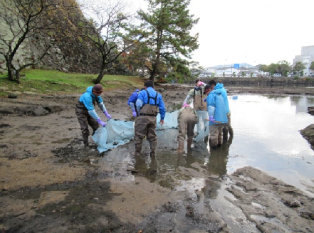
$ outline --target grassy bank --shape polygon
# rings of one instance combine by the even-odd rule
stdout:
[[[22,74],[21,81],[20,85],[15,82],[9,81],[6,75],[0,75],[0,96],[6,96],[10,93],[15,92],[30,92],[43,94],[66,93],[80,93],[85,91],[86,87],[94,85],[93,80],[98,76],[92,74],[66,73],[54,70],[40,70],[33,69],[29,70],[25,70]],[[104,86],[105,91],[120,88],[118,89],[129,88],[141,88],[143,85],[143,78],[139,77],[132,76],[112,75],[105,75],[100,83]]]

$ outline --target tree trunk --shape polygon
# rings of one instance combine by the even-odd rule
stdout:
[[[102,67],[98,76],[95,80],[92,81],[96,84],[99,84],[101,81],[105,73],[105,69],[106,68]]]
[[[8,76],[9,80],[14,81],[14,75],[12,67],[12,62],[7,60],[6,64],[7,66]]]
[[[154,82],[154,80],[156,73],[156,64],[155,64],[151,72],[150,73],[150,78],[149,79]]]
[[[8,68],[8,76],[9,80],[14,81],[14,75],[12,71],[12,69]]]
[[[149,79],[154,82],[154,78],[153,73],[151,73]]]
[[[20,83],[20,70],[16,70],[15,76],[15,80],[19,85]]]

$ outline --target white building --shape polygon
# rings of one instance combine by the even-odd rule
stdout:
[[[314,45],[310,46],[305,46],[301,48],[301,55],[296,55],[294,59],[293,58],[293,62],[292,66],[293,66],[298,62],[302,62],[306,68],[306,69],[303,70],[304,76],[314,75],[312,74],[314,74],[312,70],[309,69],[310,66],[312,61],[314,61]]]
[[[258,67],[249,65],[246,66],[248,67],[241,66],[238,68],[234,68],[234,64],[230,64],[232,65],[221,65],[214,67],[210,67],[206,68],[206,71],[213,73],[215,76],[216,77],[257,77],[261,75],[263,75],[258,71]]]

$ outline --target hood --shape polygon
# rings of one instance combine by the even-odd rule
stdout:
[[[214,94],[221,95],[222,94],[222,90],[220,89],[216,89],[212,91],[211,90],[210,94]],[[215,88],[216,88],[216,87],[215,86]]]
[[[91,87],[87,87],[86,92],[90,93],[91,95],[92,93],[93,86],[89,86]]]
[[[221,83],[217,83],[214,89],[216,90],[221,89],[225,86]]]

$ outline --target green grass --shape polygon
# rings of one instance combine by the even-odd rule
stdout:
[[[20,80],[21,84],[18,84],[9,80],[6,75],[0,75],[0,96],[7,96],[8,93],[17,91],[22,92],[31,92],[44,94],[63,93],[80,93],[85,91],[88,86],[94,86],[93,80],[97,78],[96,74],[67,73],[54,70],[46,70],[30,69],[25,71],[20,75],[23,75]],[[119,89],[130,88],[139,88],[143,87],[143,78],[133,76],[113,75],[105,75],[99,84],[102,84],[105,90]]]

